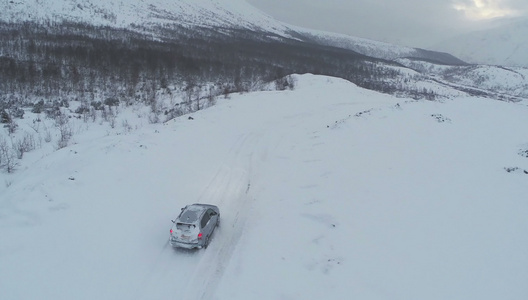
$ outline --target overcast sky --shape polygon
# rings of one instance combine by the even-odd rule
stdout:
[[[528,16],[528,0],[245,0],[258,8],[279,20],[295,25],[317,29],[348,34],[354,36],[389,42],[409,46],[426,48],[446,38],[470,31],[487,28],[491,21],[495,22],[500,19],[524,16]]]

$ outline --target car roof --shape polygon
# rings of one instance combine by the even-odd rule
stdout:
[[[183,208],[183,209],[178,219],[178,222],[193,224],[191,223],[197,223],[200,219],[207,209],[215,207],[215,206],[204,204],[194,203],[196,204],[188,205]]]

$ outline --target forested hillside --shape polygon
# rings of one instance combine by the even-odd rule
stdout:
[[[1,23],[0,85],[2,101],[25,105],[34,102],[36,98],[43,97],[48,100],[54,97],[91,101],[101,98],[113,97],[125,101],[150,101],[156,90],[174,86],[184,88],[215,85],[215,94],[230,92],[241,92],[256,88],[260,83],[277,79],[293,73],[312,73],[341,77],[367,88],[384,91],[396,90],[398,86],[391,86],[386,79],[398,77],[398,72],[393,68],[396,64],[362,55],[350,50],[308,43],[285,38],[262,32],[221,28],[187,28],[183,26],[159,27],[155,35],[131,30],[92,26],[87,24],[69,23],[55,23],[39,24],[33,23],[11,24]]]

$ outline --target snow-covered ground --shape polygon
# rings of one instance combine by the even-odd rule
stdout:
[[[525,103],[509,103],[476,98],[457,98],[441,102],[415,101],[367,91],[341,79],[306,75],[298,76],[296,91],[250,93],[219,100],[216,106],[161,124],[149,124],[138,112],[123,108],[120,113],[135,129],[110,128],[107,124],[78,125],[72,145],[54,152],[48,144],[26,155],[15,173],[0,175],[0,299],[392,299],[528,299],[528,169],[528,108]],[[170,222],[184,205],[197,202],[216,204],[221,208],[222,222],[208,249],[195,251],[175,250],[168,245]]]

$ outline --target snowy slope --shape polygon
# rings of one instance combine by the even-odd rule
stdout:
[[[433,76],[436,80],[440,80],[461,86],[469,87],[497,93],[511,95],[517,97],[528,98],[528,67],[507,67],[488,65],[471,65],[463,66],[441,65],[431,63],[423,61],[407,59],[398,59],[396,61],[422,74]]]
[[[153,0],[131,1],[118,0],[114,1],[102,0],[52,0],[48,1],[32,0],[15,0],[0,2],[0,20],[11,22],[32,21],[41,22],[61,22],[65,20],[72,22],[82,22],[90,24],[125,28],[135,25],[147,27],[176,24],[182,25],[214,28],[221,27],[244,29],[267,32],[284,37],[316,42],[321,44],[344,48],[366,55],[389,60],[401,57],[425,57],[442,61],[446,63],[459,63],[459,60],[446,54],[438,54],[414,48],[401,46],[340,34],[318,31],[290,25],[274,19],[243,0]]]
[[[31,21],[59,21],[66,20],[76,22],[84,22],[95,25],[102,25],[122,27],[127,27],[132,24],[141,25],[154,25],[176,23],[193,26],[223,26],[243,28],[260,28],[273,32],[279,27],[284,31],[284,26],[242,0],[155,0],[127,1],[119,0],[115,1],[99,0],[55,0],[51,1],[29,0],[15,0],[13,1],[3,1],[0,5],[0,19],[10,22]]]
[[[441,51],[446,51],[468,62],[473,63],[487,64],[507,66],[517,66],[528,67],[528,19],[521,19],[490,29],[466,34],[446,41],[432,47],[433,49]]]
[[[450,54],[424,50],[423,49],[401,46],[388,43],[340,34],[321,31],[304,29],[296,26],[295,30],[303,34],[307,37],[319,43],[347,49],[369,56],[389,60],[393,60],[399,58],[413,57],[416,58],[424,58],[433,61],[437,61],[446,64],[464,64],[466,63]]]
[[[27,154],[15,174],[0,173],[0,220],[0,290],[2,299],[344,299],[526,299],[528,275],[528,204],[527,200],[528,139],[523,129],[528,123],[528,106],[476,98],[458,98],[441,102],[406,100],[364,90],[340,79],[305,75],[297,77],[296,91],[251,93],[218,100],[217,106],[159,125],[149,124],[138,109],[122,107],[115,129],[104,122],[87,123],[74,119],[75,144],[55,152],[46,146]],[[170,221],[183,205],[196,202],[219,204],[223,222],[207,249],[198,251],[173,250],[167,245]],[[30,130],[21,121],[19,130]],[[51,120],[42,120],[51,129]],[[134,128],[125,130],[125,121]],[[24,119],[31,125],[31,115]]]

